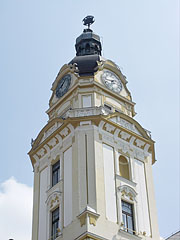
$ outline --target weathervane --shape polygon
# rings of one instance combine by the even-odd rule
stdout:
[[[88,30],[90,28],[90,24],[91,26],[95,21],[94,16],[89,15],[87,16],[83,19],[83,25],[88,26]]]

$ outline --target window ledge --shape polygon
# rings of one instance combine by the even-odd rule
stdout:
[[[116,174],[116,179],[121,181],[131,186],[132,187],[136,187],[137,183],[134,182],[125,178],[121,177],[120,175]]]
[[[119,235],[122,235],[120,236],[124,237],[128,239],[135,240],[141,240],[142,238],[142,237],[132,234],[129,233],[124,230],[120,229],[119,228],[119,233],[118,231]]]
[[[55,238],[51,237],[47,240],[57,240],[62,239],[63,236],[62,233],[58,233],[60,234]]]
[[[58,182],[54,185],[52,186],[48,189],[47,189],[46,193],[53,192],[55,189],[60,187],[60,185],[63,181],[63,179],[60,179],[59,182]]]

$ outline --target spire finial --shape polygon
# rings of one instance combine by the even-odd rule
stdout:
[[[95,21],[94,16],[89,15],[87,16],[83,19],[83,25],[88,26],[88,29],[90,29],[90,25],[92,25]]]

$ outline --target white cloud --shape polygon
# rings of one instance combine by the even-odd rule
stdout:
[[[11,178],[4,182],[0,184],[0,239],[7,240],[11,238],[15,240],[31,240],[32,216],[33,191],[32,188],[24,184],[17,182],[15,178],[11,177]]]

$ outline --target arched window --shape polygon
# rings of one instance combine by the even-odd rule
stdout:
[[[124,156],[121,155],[119,158],[119,168],[120,176],[122,176],[122,177],[127,179],[130,180],[129,168],[129,164],[127,160]]]
[[[99,46],[95,45],[95,52],[97,55],[98,51],[98,47]]]
[[[79,54],[81,54],[82,50],[81,45],[78,50]]]
[[[85,49],[86,53],[89,52],[90,52],[90,47],[89,43],[87,43]]]

